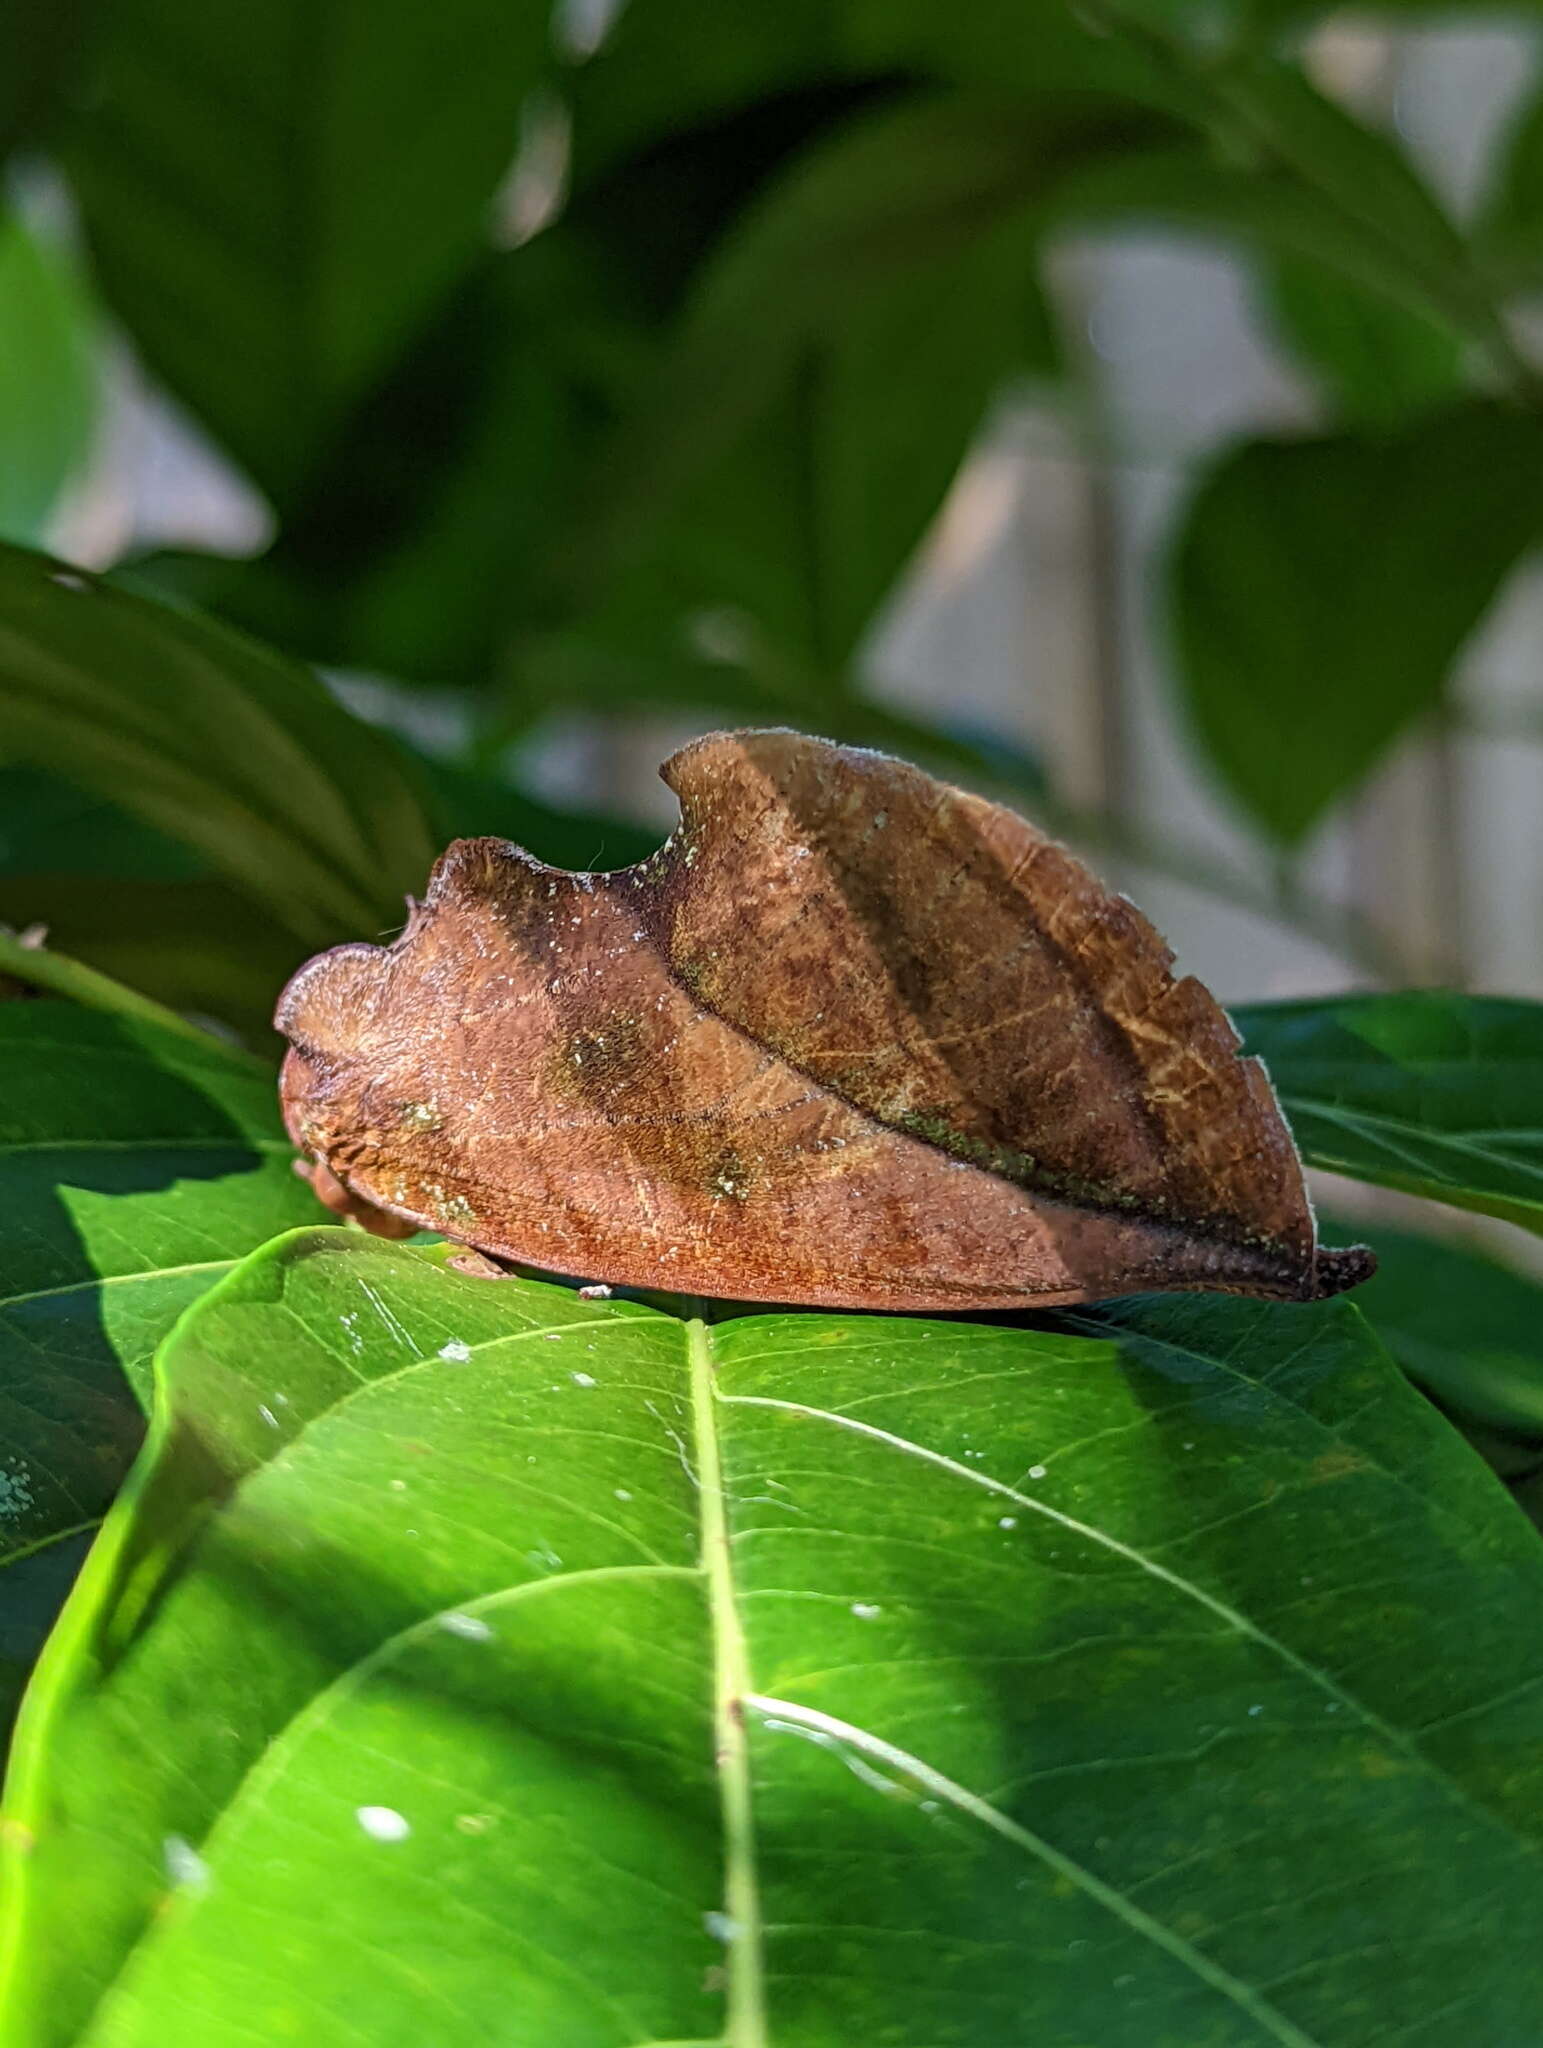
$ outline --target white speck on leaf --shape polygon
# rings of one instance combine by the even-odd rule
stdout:
[[[613,1489],[614,1498],[621,1502],[630,1502],[633,1498],[631,1491],[623,1487]]]
[[[202,1887],[208,1884],[210,1877],[209,1866],[193,1846],[182,1836],[170,1833],[163,1840],[163,1861],[168,1879],[173,1885]]]
[[[1017,1527],[1017,1517],[1009,1515],[1000,1517],[998,1521],[998,1527],[1004,1530],[1010,1530]]]
[[[742,1932],[741,1924],[730,1915],[721,1911],[713,1910],[703,1914],[703,1925],[708,1934],[721,1943],[728,1944],[738,1939]]]
[[[1034,1480],[1039,1480],[1047,1476],[1047,1467],[1041,1464],[1033,1466],[1029,1469],[1027,1477]]]
[[[468,1641],[485,1641],[493,1639],[493,1631],[487,1622],[477,1615],[453,1611],[442,1614],[439,1618],[439,1624],[445,1631]]]
[[[594,1376],[586,1372],[576,1371],[569,1375],[573,1383],[582,1388],[592,1388],[596,1386],[597,1382]]]
[[[395,1809],[381,1805],[365,1805],[356,1808],[356,1818],[363,1831],[374,1840],[389,1843],[402,1841],[411,1834],[411,1826],[405,1816]]]
[[[861,1620],[871,1620],[877,1618],[882,1612],[881,1606],[875,1603],[853,1602],[849,1611],[857,1618]]]
[[[438,1356],[443,1360],[455,1363],[464,1363],[469,1361],[472,1355],[470,1347],[462,1340],[452,1340],[439,1348]]]
[[[258,1404],[258,1413],[261,1418],[270,1428],[276,1429],[280,1426],[278,1419],[272,1409],[265,1404]]]

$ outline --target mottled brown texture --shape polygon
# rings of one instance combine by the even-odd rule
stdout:
[[[682,823],[660,854],[634,868],[591,876],[550,869],[498,839],[455,842],[393,946],[346,945],[311,961],[289,983],[275,1021],[293,1044],[282,1076],[286,1122],[337,1206],[373,1205],[383,1226],[425,1225],[496,1256],[599,1281],[724,1297],[885,1309],[979,1309],[1064,1304],[1144,1289],[1215,1289],[1293,1299],[1318,1299],[1366,1276],[1370,1254],[1319,1251],[1300,1164],[1265,1075],[1201,985],[1171,976],[1171,955],[1141,914],[1018,816],[891,759],[783,732],[714,735],[685,748],[662,771],[681,801]]]

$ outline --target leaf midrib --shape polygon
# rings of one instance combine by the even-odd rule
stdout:
[[[744,1712],[752,1689],[747,1646],[739,1609],[717,1418],[717,1396],[709,1328],[699,1319],[686,1324],[701,1529],[700,1567],[706,1583],[713,1652],[713,1725],[724,1840],[724,1910],[734,1931],[727,1953],[725,2048],[765,2048],[769,2041],[764,1974],[764,1929],[755,1852],[753,1795]]]

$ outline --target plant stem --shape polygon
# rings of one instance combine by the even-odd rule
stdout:
[[[26,944],[9,932],[0,929],[0,972],[33,988],[77,1002],[83,1006],[145,1022],[207,1047],[215,1047],[232,1059],[267,1074],[272,1068],[256,1055],[221,1038],[159,1002],[128,987],[84,963],[44,948]]]

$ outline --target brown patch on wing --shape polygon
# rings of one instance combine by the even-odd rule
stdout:
[[[1141,915],[1020,818],[897,762],[782,732],[713,736],[678,754],[663,772],[682,799],[682,826],[664,850],[638,867],[593,877],[548,869],[500,840],[457,841],[393,947],[341,947],[302,968],[281,1000],[277,1024],[292,1039],[282,1087],[291,1136],[356,1199],[509,1259],[608,1281],[735,1297],[898,1309],[1046,1305],[1153,1287],[1209,1287],[1303,1299],[1351,1282],[1354,1264],[1320,1262],[1300,1167],[1261,1067],[1238,1058],[1231,1025],[1199,984],[1172,978],[1169,953]]]

